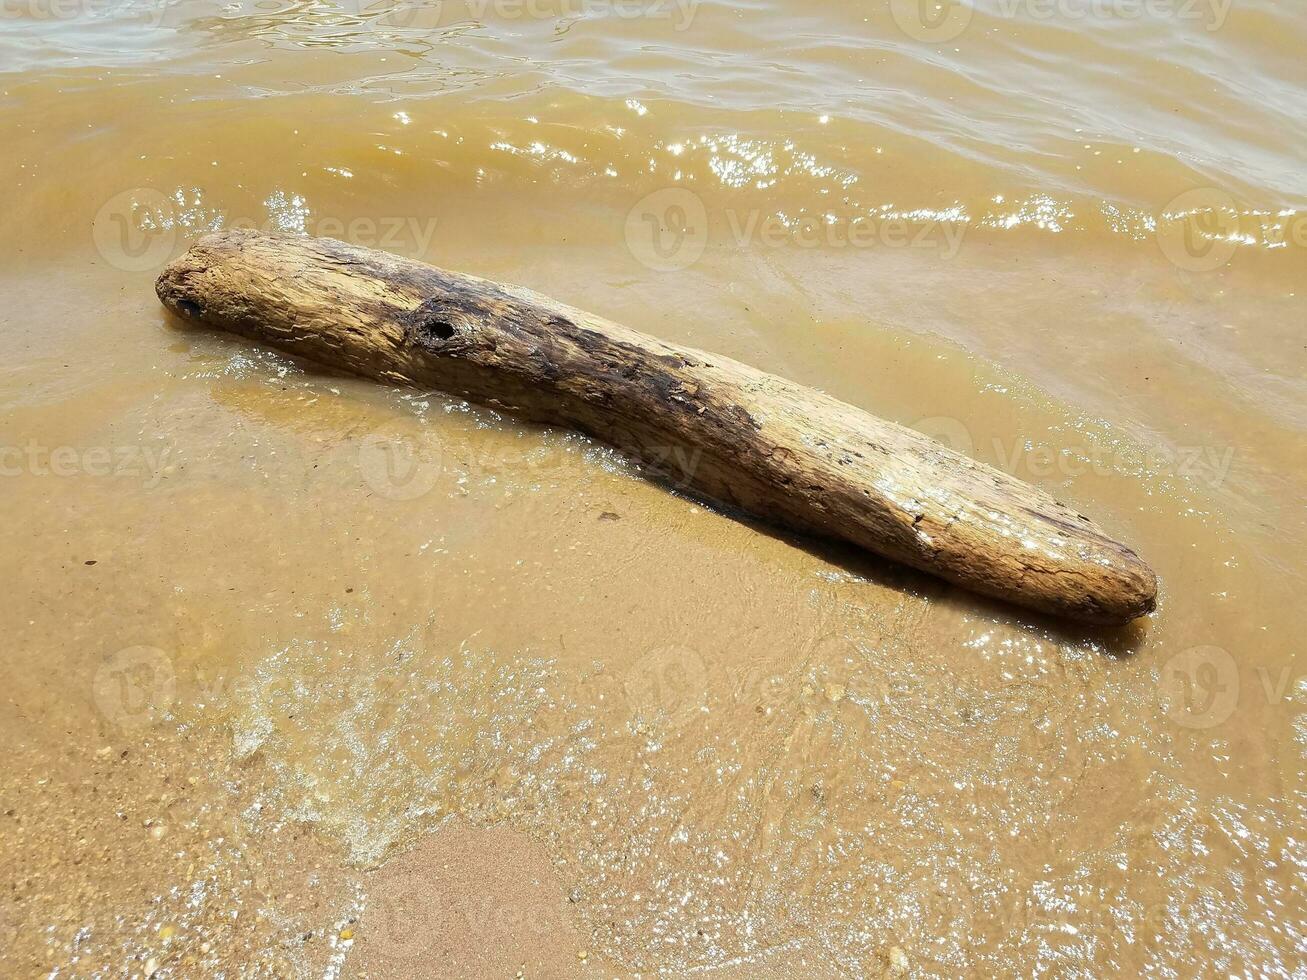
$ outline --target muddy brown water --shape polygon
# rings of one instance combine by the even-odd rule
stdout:
[[[6,4],[1,41],[0,475],[5,767],[0,772],[0,968],[6,976],[829,975],[1302,976],[1304,958],[1305,494],[1304,193],[1306,17],[1289,3],[1150,4],[1137,17],[1108,4],[913,5],[663,4],[42,3]],[[531,287],[649,333],[726,354],[817,387],[1040,484],[1137,548],[1161,577],[1160,609],[1125,632],[1086,632],[989,603],[853,552],[734,519],[643,479],[637,467],[579,435],[523,426],[434,392],[390,391],[171,321],[151,292],[160,266],[205,229],[240,224],[329,235]]]

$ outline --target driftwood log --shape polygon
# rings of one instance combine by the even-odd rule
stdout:
[[[683,476],[688,489],[802,532],[842,539],[974,591],[1059,616],[1098,624],[1123,624],[1155,608],[1156,576],[1135,553],[1041,490],[951,450],[920,434],[818,392],[715,354],[669,344],[529,291],[331,240],[232,231],[206,236],[162,273],[155,288],[164,305],[182,317],[239,334],[317,362],[388,383],[436,388],[533,420],[583,430],[642,460],[667,458],[669,448],[694,453],[697,464]]]

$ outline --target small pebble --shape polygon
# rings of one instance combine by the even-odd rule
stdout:
[[[153,976],[157,971],[159,967],[159,963],[157,957],[151,957],[146,961],[145,968],[145,973],[147,978]]]
[[[166,825],[160,824],[156,824],[150,828],[150,835],[153,839],[158,840],[162,839],[165,835],[167,831]]]
[[[346,941],[352,940],[354,933],[353,927],[346,927],[339,931],[339,936],[341,940]]]
[[[894,946],[889,950],[889,959],[891,971],[894,975],[900,975],[906,973],[909,965],[907,955],[900,947]]]
[[[588,951],[582,950],[577,953],[577,958],[583,962],[588,959]]]

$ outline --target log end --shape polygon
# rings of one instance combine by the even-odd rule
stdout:
[[[164,306],[180,318],[191,321],[201,321],[206,311],[202,301],[203,292],[197,280],[212,263],[210,256],[239,244],[244,233],[237,231],[223,231],[203,236],[191,248],[168,264],[156,279],[155,287],[156,295]]]
[[[934,550],[926,562],[912,556],[905,559],[909,564],[938,575],[962,587],[1055,616],[1091,625],[1121,627],[1157,609],[1158,583],[1154,570],[1127,546],[1108,537],[1088,521],[1072,526],[1046,512],[1031,516],[1017,539],[999,535],[989,526],[964,530],[953,525],[958,541],[967,542],[973,530],[977,535],[974,547],[962,547],[947,554]]]
[[[1113,554],[1109,557],[1101,554],[1095,557],[1096,568],[1088,582],[1081,586],[1072,586],[1067,602],[1059,612],[1067,617],[1095,625],[1123,626],[1156,610],[1158,586],[1156,574],[1138,555],[1128,548],[1115,542],[1111,542]]]

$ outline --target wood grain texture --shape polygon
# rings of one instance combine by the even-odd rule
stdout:
[[[526,418],[583,430],[646,462],[665,458],[675,449],[697,463],[689,471],[661,475],[682,479],[689,489],[801,532],[846,540],[976,592],[1079,621],[1121,625],[1155,608],[1156,576],[1134,552],[1038,488],[964,456],[912,430],[880,419],[832,397],[721,356],[660,341],[532,292],[331,240],[231,231],[205,237],[165,270],[156,284],[160,300],[181,317],[249,337],[301,357],[391,384],[437,388]]]

